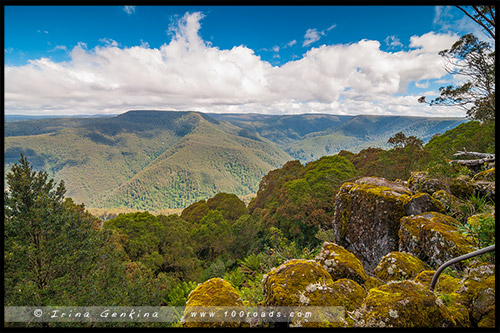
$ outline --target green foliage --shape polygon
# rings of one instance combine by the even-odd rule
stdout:
[[[478,248],[483,248],[495,244],[495,220],[494,216],[480,216],[475,223],[469,222],[461,226],[459,229],[460,232],[475,239]]]
[[[4,220],[5,232],[4,237],[5,305],[38,305],[42,306],[55,305],[92,305],[98,303],[102,305],[126,302],[125,290],[119,288],[125,283],[121,269],[122,254],[116,250],[109,233],[98,229],[96,219],[84,211],[84,206],[74,204],[71,199],[64,199],[65,189],[62,182],[57,185],[45,172],[35,172],[25,157],[21,156],[19,163],[14,164],[10,172],[6,175],[8,188],[4,194]]]
[[[189,293],[197,287],[197,283],[193,281],[182,281],[176,285],[170,290],[168,292],[166,303],[169,306],[185,306]]]
[[[194,242],[196,251],[202,259],[207,259],[212,262],[216,257],[223,253],[232,241],[233,239],[230,223],[225,219],[220,211],[216,210],[210,210],[207,215],[205,215],[193,231],[191,235]]]
[[[442,56],[449,62],[451,70],[448,70],[450,74],[463,76],[467,79],[461,86],[448,86],[440,88],[440,96],[430,102],[431,105],[445,105],[460,106],[466,111],[469,118],[483,121],[495,119],[495,53],[487,42],[481,41],[472,34],[466,34],[459,39],[450,49],[444,50],[439,53]],[[422,97],[419,101],[423,102],[426,98]]]
[[[334,213],[335,195],[342,183],[351,179],[355,176],[356,171],[353,165],[345,157],[337,156],[325,156],[304,166],[298,161],[292,161],[287,163],[280,169],[272,171],[264,177],[259,186],[259,190],[256,197],[249,205],[249,212],[258,219],[260,224],[268,228],[273,227],[281,229],[285,237],[296,242],[301,247],[314,247],[319,244],[315,236],[319,228],[329,225]]]

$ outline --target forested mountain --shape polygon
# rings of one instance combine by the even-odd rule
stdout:
[[[218,119],[228,121],[247,130],[256,132],[260,135],[271,140],[295,159],[305,162],[315,160],[323,156],[336,154],[342,150],[348,150],[356,153],[363,149],[370,147],[388,148],[387,140],[397,132],[402,132],[410,136],[415,136],[421,139],[426,143],[437,133],[443,133],[466,121],[466,118],[442,118],[395,116],[373,116],[369,115],[349,116],[328,115],[324,114],[312,115],[293,115],[281,116],[230,114],[211,114],[210,116]]]
[[[124,208],[158,210],[168,208],[183,208],[196,201],[208,198],[219,192],[233,193],[240,196],[256,193],[260,179],[271,170],[282,166],[285,162],[298,159],[303,163],[345,150],[355,152],[368,147],[386,147],[388,138],[401,131],[408,135],[414,135],[426,141],[438,132],[443,132],[465,121],[461,118],[429,118],[372,116],[296,115],[283,116],[250,114],[206,114],[188,111],[130,111],[117,116],[80,118],[33,119],[21,121],[10,121],[5,123],[5,169],[18,160],[21,152],[25,154],[35,168],[46,171],[56,180],[64,180],[69,196],[89,207],[100,208]]]

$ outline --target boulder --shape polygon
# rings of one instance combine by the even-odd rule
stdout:
[[[336,196],[336,205],[333,226],[335,237],[335,242],[359,257],[365,269],[373,270],[382,257],[389,252],[396,251],[398,247],[400,219],[406,215],[405,204],[412,195],[405,187],[381,178],[369,177],[360,179],[354,183],[344,183]]]
[[[494,315],[492,319],[492,311],[494,314],[495,304],[495,265],[486,263],[478,263],[467,267],[463,281],[463,286],[456,292],[465,298],[465,303],[470,312],[470,317],[473,325],[480,327],[495,327],[495,322]]]
[[[385,255],[374,270],[374,274],[383,281],[397,281],[405,279],[413,279],[419,272],[430,269],[430,267],[422,261],[411,254],[396,251]]]
[[[445,206],[445,211],[453,213],[458,212],[458,208],[461,204],[461,203],[460,199],[459,199],[450,193],[444,190],[435,191],[432,195],[433,198],[439,201]]]
[[[315,258],[330,274],[334,281],[340,279],[345,278],[353,280],[360,284],[362,284],[368,279],[361,261],[353,254],[342,247],[334,243],[324,242],[321,251]]]
[[[436,295],[420,284],[410,280],[405,281],[393,282],[371,289],[359,309],[356,310],[354,314],[356,327],[395,327],[399,328],[422,327],[454,327],[456,324],[447,308],[442,301]]]
[[[239,327],[242,323],[235,321],[221,321],[220,318],[224,318],[223,314],[224,309],[215,312],[221,312],[221,314],[217,316],[218,320],[214,321],[207,320],[207,318],[193,317],[190,313],[197,311],[201,308],[212,307],[216,308],[217,307],[230,307],[234,309],[244,308],[244,304],[235,288],[228,282],[220,278],[212,278],[199,285],[189,294],[183,316],[181,320],[183,327]]]
[[[327,285],[333,283],[332,277],[319,263],[313,260],[294,259],[286,262],[263,276],[262,285],[263,283],[264,305],[269,306],[295,306],[302,305],[301,297],[306,290],[306,287],[310,285]]]
[[[423,193],[419,192],[409,198],[405,204],[405,208],[407,215],[416,215],[424,213],[433,211],[443,213],[446,211],[444,204],[434,198],[427,193]]]
[[[399,251],[409,253],[425,262],[433,268],[436,269],[445,262],[451,259],[473,251],[475,250],[470,240],[458,232],[459,222],[453,218],[436,212],[431,212],[414,216],[409,216],[401,218],[401,225],[399,233]],[[462,263],[458,263],[451,266],[459,269],[464,268]]]
[[[439,276],[437,283],[434,288],[434,292],[444,303],[448,309],[458,328],[459,327],[471,327],[470,317],[468,308],[465,297],[457,292],[463,285],[462,280],[443,273],[442,272]],[[427,289],[429,289],[433,277],[436,271],[426,270],[418,274],[414,279],[414,281],[423,285]]]
[[[482,197],[486,196],[493,201],[495,200],[495,168],[492,168],[481,172],[477,174],[473,177],[471,182],[475,189],[475,194]]]
[[[300,299],[302,305],[307,306],[338,307],[344,310],[344,315],[334,320],[325,316],[323,319],[320,312],[314,321],[298,320],[293,320],[293,326],[298,327],[352,327],[353,321],[345,315],[345,311],[350,312],[355,310],[360,306],[367,294],[364,288],[354,281],[349,279],[340,279],[330,284],[326,285],[318,284],[311,284],[306,286],[305,290]]]
[[[419,171],[417,172],[412,172],[411,176],[408,180],[408,186],[411,191],[416,192],[420,192],[427,193],[431,195],[435,192],[442,190],[450,190],[446,183],[442,180],[435,178],[430,177],[427,171]]]

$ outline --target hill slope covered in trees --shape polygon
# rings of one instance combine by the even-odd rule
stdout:
[[[466,120],[461,118],[427,118],[371,116],[297,115],[284,116],[248,114],[207,114],[185,111],[130,111],[114,117],[31,119],[23,121],[10,121],[5,123],[5,170],[17,160],[22,152],[38,170],[43,170],[56,180],[65,180],[69,196],[91,208],[121,208],[155,210],[170,208],[183,208],[196,201],[209,198],[218,192],[227,192],[243,196],[257,193],[259,180],[269,171],[282,166],[285,162],[296,159],[304,163],[345,150],[356,152],[367,147],[386,147],[388,138],[398,131],[427,140],[437,133],[452,128]]]

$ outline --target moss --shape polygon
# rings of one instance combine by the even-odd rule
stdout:
[[[444,190],[439,190],[441,191],[437,191],[432,195],[434,199],[435,199],[439,201],[445,206],[445,210],[448,212],[457,212],[457,207],[461,204],[460,199],[459,199],[450,193]]]
[[[313,284],[318,284],[325,285],[333,283],[332,277],[319,263],[313,260],[294,259],[288,261],[264,275],[262,283],[264,290],[264,305],[269,306],[290,306],[301,305],[300,297],[305,290],[306,286]]]
[[[474,176],[472,179],[473,182],[479,181],[483,181],[494,182],[495,180],[495,168],[490,168],[492,169],[485,170],[475,175]]]
[[[301,297],[302,306],[309,306],[342,307],[346,311],[351,312],[358,308],[362,303],[367,293],[364,288],[354,281],[349,279],[340,279],[328,285],[317,284],[313,284],[306,286],[305,290]],[[325,315],[325,319],[321,318],[321,313],[319,319],[315,317],[315,322],[294,322],[294,326],[311,327],[349,327],[353,325],[353,320],[344,316],[343,321],[331,321]]]
[[[334,281],[339,279],[346,278],[351,279],[362,285],[366,281],[368,277],[360,260],[356,256],[339,245],[332,243],[324,242],[321,251],[315,258],[329,273]]]
[[[408,215],[417,215],[426,212],[434,211],[444,213],[446,209],[444,204],[434,198],[427,193],[418,192],[414,195],[408,198],[405,202],[405,208]]]
[[[453,327],[457,325],[446,306],[431,292],[423,286],[410,280],[399,282],[392,282],[370,290],[362,305],[355,313],[356,322],[354,326],[363,327],[429,327]]]
[[[382,285],[386,283],[377,277],[371,276],[370,275],[363,285],[363,286],[367,292],[368,291],[371,289]]]
[[[448,189],[446,183],[439,179],[429,177],[429,173],[426,171],[420,171],[418,172],[413,172],[408,180],[408,187],[414,192],[420,192],[427,193],[431,195],[436,191]]]
[[[467,199],[471,196],[474,195],[474,186],[468,181],[464,179],[458,178],[453,178],[448,180],[448,184],[450,189],[450,193],[451,193],[455,196],[461,199]]]
[[[412,194],[395,183],[393,188],[386,186],[380,186],[369,183],[357,184],[349,183],[343,185],[336,197],[336,204],[334,220],[335,242],[359,257],[366,269],[373,269],[382,256],[398,248],[398,234],[400,219],[406,215],[404,204]],[[377,182],[393,186],[390,182],[382,178],[377,178]]]
[[[212,278],[199,285],[189,294],[184,312],[183,320],[181,320],[184,327],[236,327],[240,326],[240,322],[224,322],[216,321],[212,322],[202,321],[198,321],[191,316],[191,312],[196,312],[201,307],[245,307],[236,289],[228,282],[220,278]],[[220,318],[224,318],[223,316],[219,316]]]
[[[486,314],[482,316],[482,317],[477,326],[481,328],[495,328],[495,305],[493,305],[486,309]]]
[[[459,222],[448,216],[435,212],[431,212],[414,216],[403,217],[401,220],[401,227],[399,233],[399,250],[412,254],[434,268],[438,267],[448,260],[475,250],[471,241],[458,232],[458,228]],[[463,264],[458,263],[454,266],[458,268],[463,268]]]
[[[375,275],[382,280],[387,281],[409,279],[413,278],[419,273],[430,268],[429,266],[419,259],[411,254],[396,251],[385,255],[374,270]]]
[[[478,263],[467,267],[463,283],[463,287],[458,290],[457,293],[464,297],[466,306],[469,308],[471,320],[473,323],[478,325],[484,317],[488,317],[489,308],[495,304],[495,265],[484,263]],[[486,318],[484,323],[486,323]]]
[[[461,288],[463,287],[462,281],[458,278],[453,277],[442,273],[439,277],[434,289],[434,293],[440,298],[441,298],[449,310],[452,317],[455,321],[458,327],[470,327],[471,323],[469,317],[469,311],[467,307],[467,302],[465,297],[457,292]],[[430,270],[426,270],[417,275],[414,279],[414,281],[423,285],[427,289],[429,288],[433,277],[436,271]]]

